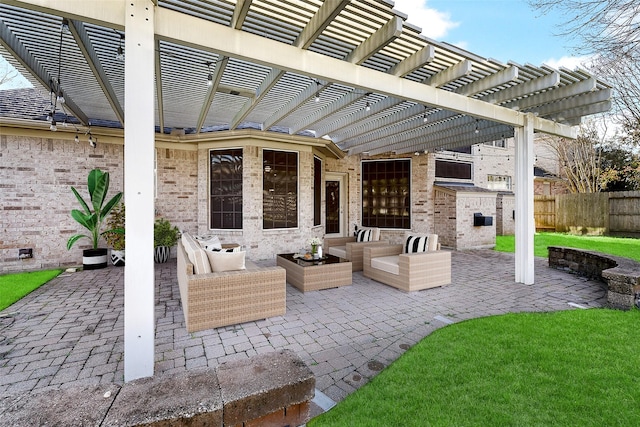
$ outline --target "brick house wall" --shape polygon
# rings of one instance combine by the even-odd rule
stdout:
[[[327,171],[346,175],[347,191],[348,236],[352,234],[356,225],[360,226],[361,195],[360,178],[362,156],[350,156],[340,159],[329,157],[308,144],[276,141],[249,136],[231,140],[178,145],[160,141],[156,142],[156,190],[155,211],[157,217],[164,217],[180,229],[196,234],[217,234],[223,242],[235,242],[244,246],[250,259],[271,259],[278,253],[296,251],[307,246],[308,239],[313,236],[324,237],[324,226],[313,226],[313,156],[321,157],[324,167],[323,178]],[[86,194],[86,176],[91,169],[98,168],[110,172],[111,178],[110,196],[123,189],[124,150],[121,137],[98,136],[98,146],[94,150],[85,142],[75,143],[71,132],[17,131],[11,136],[9,128],[3,128],[0,144],[0,183],[2,190],[0,196],[2,235],[0,242],[0,271],[32,270],[82,264],[82,249],[89,247],[89,241],[81,241],[70,251],[65,250],[68,237],[83,230],[70,216],[71,209],[79,208],[69,186],[76,186],[82,194]],[[262,230],[262,148],[291,150],[299,153],[299,227],[295,229]],[[208,214],[209,174],[209,149],[243,147],[244,193],[243,230],[210,230]],[[433,184],[435,177],[435,156],[417,155],[364,157],[368,159],[412,158],[411,190],[412,212],[412,230],[416,232],[434,232]],[[396,243],[403,242],[404,230],[384,229],[381,238]],[[18,260],[19,248],[33,248],[34,258],[25,260]],[[324,224],[324,188],[322,188],[321,216]]]
[[[499,193],[496,200],[496,235],[515,235],[515,221],[514,217],[515,205],[515,198],[514,194],[504,193]]]
[[[472,190],[468,187],[442,186],[437,185],[435,189],[435,197],[434,204],[436,209],[435,220],[435,233],[439,235],[439,242],[444,246],[459,250],[490,248],[495,247],[496,237],[496,193],[478,188]],[[479,212],[484,216],[493,216],[492,226],[474,226],[474,214]]]

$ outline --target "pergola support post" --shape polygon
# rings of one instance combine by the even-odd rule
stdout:
[[[534,284],[534,235],[535,231],[534,212],[534,155],[533,151],[534,139],[533,115],[527,114],[524,119],[524,126],[515,128],[515,207],[515,279],[516,283]]]
[[[154,20],[155,9],[152,0],[126,1],[125,26],[125,111],[124,150],[124,185],[126,201],[126,261],[124,279],[124,380],[129,381],[139,378],[153,376],[154,372],[155,316],[155,285],[153,247],[154,203],[154,156],[155,142],[154,119],[154,71],[155,61]]]

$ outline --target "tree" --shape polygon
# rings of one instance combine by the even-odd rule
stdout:
[[[601,159],[601,170],[600,184],[602,191],[632,191],[640,189],[640,156],[632,150],[624,147],[617,143],[611,142],[607,142],[599,148]]]
[[[601,159],[599,150],[597,148],[599,141],[598,131],[593,121],[581,126],[578,138],[574,140],[549,136],[542,137],[543,142],[547,144],[556,155],[560,163],[561,176],[567,178],[569,190],[573,193],[591,193],[600,191],[601,167]]]
[[[613,101],[615,110],[625,130],[638,129],[640,121],[640,4],[637,0],[527,0],[530,5],[544,14],[561,12],[565,17],[565,22],[561,26],[561,35],[567,36],[575,41],[574,51],[578,54],[591,56],[595,59],[588,67],[595,74],[600,76],[614,87]]]
[[[3,60],[0,60],[0,87],[3,85],[8,83],[14,80],[18,75],[17,70],[11,68],[7,62]]]

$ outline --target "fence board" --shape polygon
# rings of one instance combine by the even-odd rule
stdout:
[[[544,231],[555,230],[556,228],[556,202],[555,196],[537,195],[534,198],[534,214],[536,230]]]
[[[640,190],[631,192],[590,193],[570,194],[565,194],[553,196],[534,196],[534,216],[537,230],[554,230],[560,232],[568,232],[578,234],[610,234],[636,236],[640,236]]]

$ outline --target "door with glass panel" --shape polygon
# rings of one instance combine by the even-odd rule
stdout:
[[[345,236],[347,232],[347,220],[345,210],[346,204],[345,177],[343,174],[339,174],[327,173],[325,180],[325,236],[330,237]]]

